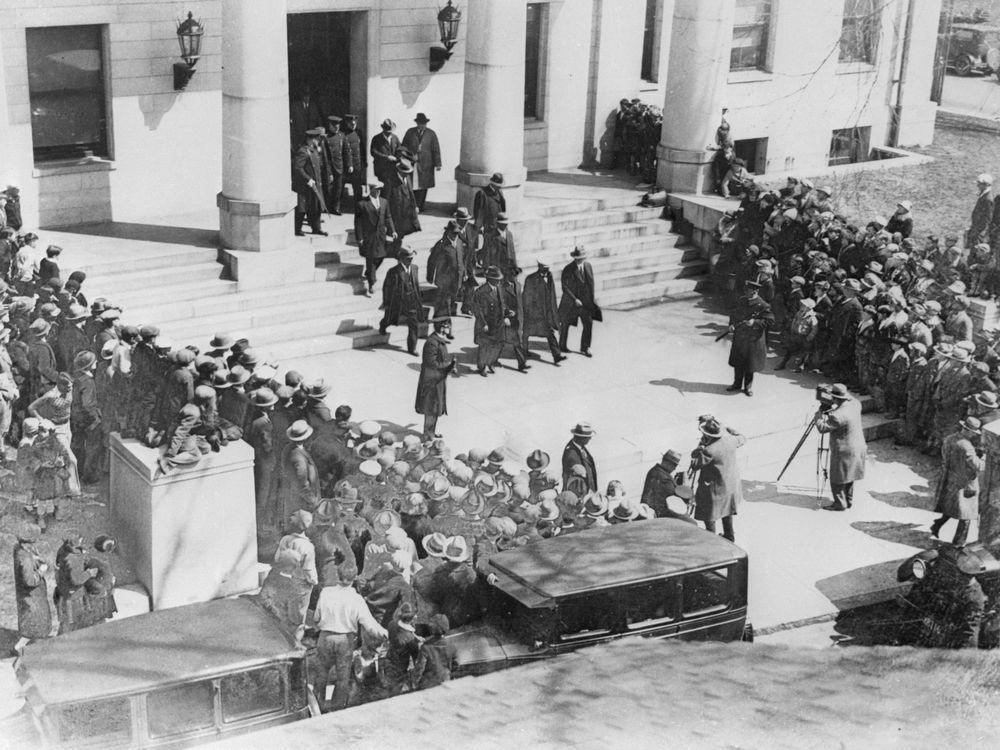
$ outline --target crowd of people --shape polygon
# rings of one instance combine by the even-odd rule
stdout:
[[[615,161],[613,166],[626,169],[629,175],[638,176],[645,182],[655,183],[657,168],[657,148],[660,142],[662,130],[662,108],[644,103],[638,98],[622,98],[619,103],[619,108],[614,114],[613,147]]]

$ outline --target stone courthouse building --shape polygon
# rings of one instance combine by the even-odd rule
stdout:
[[[941,0],[463,0],[456,44],[437,71],[430,70],[431,47],[441,47],[437,2],[421,0],[5,0],[0,18],[0,183],[20,186],[26,227],[56,227],[111,220],[129,222],[219,208],[223,245],[240,251],[279,247],[291,230],[288,134],[289,100],[301,88],[310,88],[324,113],[356,113],[367,138],[387,116],[404,131],[422,111],[440,138],[444,167],[431,201],[463,201],[496,170],[504,173],[515,212],[521,186],[530,172],[610,164],[613,118],[619,99],[636,97],[665,110],[658,182],[673,191],[698,191],[704,176],[714,133],[724,106],[738,147],[755,173],[806,172],[866,158],[875,146],[927,144],[932,138],[935,107],[929,96]],[[174,66],[180,63],[177,27],[189,12],[204,28],[200,54],[187,87],[175,91]]]

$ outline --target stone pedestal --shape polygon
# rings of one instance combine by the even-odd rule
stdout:
[[[470,0],[467,5],[468,31],[465,62],[460,162],[455,171],[457,186],[457,204],[472,209],[474,193],[488,182],[494,172],[503,173],[505,181],[503,188],[507,204],[507,211],[513,219],[518,216],[527,173],[524,164],[524,121],[523,112],[526,23],[526,0]]]
[[[1000,421],[990,423],[984,426],[982,436],[982,445],[986,453],[986,465],[981,478],[979,531],[979,541],[995,555],[1000,555]]]
[[[156,476],[158,451],[150,449],[133,440],[123,440],[115,433],[111,434],[110,523],[122,555],[128,559],[149,594],[153,609],[169,608],[247,592],[257,587],[257,564],[253,450],[243,441],[229,444],[218,453],[209,453],[197,466],[176,468],[169,474]]]
[[[735,8],[735,0],[675,0],[664,107],[663,136],[658,148],[657,186],[671,192],[702,193],[709,187],[711,165],[715,153],[705,148],[714,141],[714,133],[720,122],[729,67]]]
[[[242,0],[222,0],[222,47],[223,61],[222,84],[222,132],[223,170],[222,191],[217,196],[220,220],[220,237],[224,250],[220,258],[241,288],[258,288],[259,269],[293,262],[298,268],[286,269],[294,281],[309,280],[315,261],[311,254],[278,257],[271,254],[291,246],[294,233],[292,213],[297,199],[290,187],[290,158],[288,147],[287,9],[285,0],[270,0],[265,3],[249,3]],[[240,252],[260,254],[260,260],[237,260]]]

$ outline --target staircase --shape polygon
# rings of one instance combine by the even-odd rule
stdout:
[[[378,334],[380,285],[373,299],[364,296],[363,261],[355,242],[349,216],[332,218],[324,224],[331,236],[297,238],[303,252],[315,255],[316,271],[314,281],[268,289],[240,291],[236,282],[223,279],[214,248],[159,249],[151,243],[127,263],[97,261],[86,266],[88,294],[107,297],[125,309],[128,322],[151,322],[177,343],[203,345],[217,330],[244,337],[281,361],[388,343],[401,346],[405,340],[405,328],[390,328],[388,335]],[[705,277],[706,264],[695,248],[682,246],[683,238],[671,232],[669,223],[660,218],[663,209],[636,207],[637,195],[628,193],[611,199],[553,200],[536,207],[541,218],[541,237],[538,249],[517,245],[518,259],[528,274],[538,259],[550,264],[557,275],[576,245],[584,244],[595,273],[598,302],[607,309],[653,300],[670,300],[690,296]],[[409,237],[422,278],[430,248],[441,237],[446,217],[423,215],[423,232]],[[459,316],[454,323],[456,334],[472,328],[472,320]],[[423,284],[424,304],[432,304],[434,286]],[[393,261],[388,259],[378,274],[381,280]]]

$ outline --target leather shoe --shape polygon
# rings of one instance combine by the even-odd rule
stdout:
[[[844,511],[847,509],[838,503],[831,503],[831,504],[823,506],[822,507],[823,510],[832,511]]]
[[[741,390],[741,387],[737,385],[733,385],[726,388],[727,393],[728,392],[736,392]]]
[[[526,373],[530,367],[529,365],[525,364],[521,365],[519,365],[517,369],[519,372]]]
[[[487,377],[487,373],[485,369],[480,367],[477,371],[479,375],[483,377]]]
[[[582,350],[581,353],[586,357],[590,358],[593,356],[592,355],[589,349],[585,349],[587,350]]]
[[[296,230],[295,232],[295,236],[299,237],[304,236],[304,232],[303,232],[300,230]]]
[[[560,352],[565,353],[569,353],[570,350],[566,347],[560,346]]]
[[[328,236],[328,232],[321,230],[317,230],[313,231],[314,236],[315,235],[324,236]]]
[[[491,365],[487,365],[487,370],[490,374],[494,374],[495,372],[495,370],[493,366]]]
[[[743,392],[746,396],[750,397],[753,395],[753,391],[750,389],[744,389]]]

